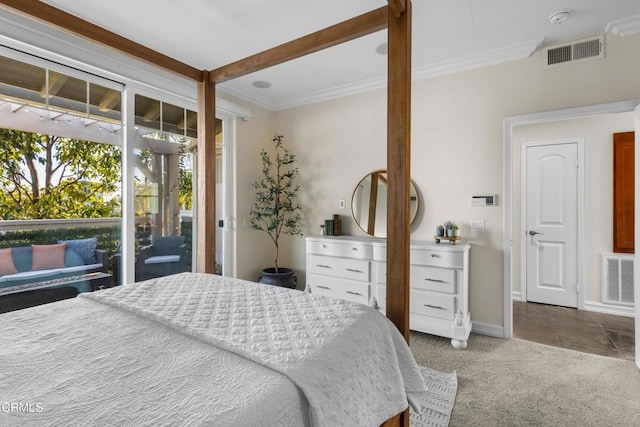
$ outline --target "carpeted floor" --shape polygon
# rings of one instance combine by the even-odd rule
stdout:
[[[411,332],[411,347],[418,364],[446,372],[457,371],[458,389],[449,426],[640,426],[640,370],[630,361],[588,354],[516,339],[507,340],[472,334],[466,350],[455,350],[448,339]]]

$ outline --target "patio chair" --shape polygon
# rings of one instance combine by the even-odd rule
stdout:
[[[145,280],[169,275],[187,271],[187,247],[184,236],[166,236],[164,237],[154,237],[151,245],[141,248],[136,259],[136,281]]]

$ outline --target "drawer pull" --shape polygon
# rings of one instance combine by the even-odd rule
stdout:
[[[438,254],[431,254],[431,257],[434,258],[438,258],[441,256]]]
[[[326,248],[327,246],[325,244],[321,244],[322,249],[323,248]]]
[[[352,247],[352,251],[358,251],[358,248],[356,247]]]
[[[323,289],[330,290],[331,288],[327,286],[317,285],[315,286],[318,288]]]
[[[426,304],[423,306],[430,308],[438,309],[443,310],[447,310],[444,307],[431,305],[430,304]]]
[[[348,294],[356,295],[361,296],[362,296],[362,294],[357,292],[350,291],[346,290],[348,291],[344,291]]]
[[[423,279],[426,281],[441,283],[445,283],[445,281],[444,280],[428,278]]]
[[[331,268],[331,266],[327,265],[320,264],[316,264],[317,267],[324,268]]]
[[[363,271],[362,270],[347,268],[346,271],[358,273],[363,273]]]

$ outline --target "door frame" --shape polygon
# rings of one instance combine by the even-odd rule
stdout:
[[[521,179],[520,235],[522,236],[526,233],[527,227],[526,217],[527,213],[525,192],[527,187],[527,166],[526,149],[530,147],[556,145],[577,143],[578,170],[577,183],[577,256],[577,309],[584,309],[584,240],[584,235],[585,231],[584,224],[585,165],[584,150],[584,138],[576,137],[576,138],[529,142],[521,144],[521,167],[520,171]],[[520,281],[521,301],[527,302],[527,282],[526,284],[527,264],[526,254],[527,246],[527,238],[522,238],[520,246]]]
[[[517,126],[598,115],[629,112],[635,111],[636,106],[640,105],[640,100],[631,100],[612,103],[580,107],[507,117],[503,118],[503,192],[504,196],[503,213],[503,282],[504,286],[503,293],[503,338],[512,338],[513,332],[513,313],[512,290],[513,284],[512,253],[513,194],[513,181],[512,177],[513,169],[512,149],[513,143],[513,128]],[[636,343],[640,342],[640,330],[636,327]],[[636,255],[634,262],[637,267],[640,262],[640,256]],[[640,304],[640,297],[636,292],[636,309]],[[636,168],[636,180],[640,176],[640,168]],[[635,227],[638,232],[640,227]],[[637,202],[640,197],[636,197]]]

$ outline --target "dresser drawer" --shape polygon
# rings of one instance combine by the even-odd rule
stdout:
[[[417,265],[424,265],[448,268],[463,268],[464,258],[464,253],[460,252],[447,251],[443,250],[432,250],[428,249],[424,250],[416,249],[410,249],[410,263]]]
[[[411,288],[454,294],[456,293],[456,270],[443,268],[418,265],[410,265],[410,284]]]
[[[411,293],[410,300],[410,312],[412,313],[449,320],[453,320],[455,311],[456,296],[454,295],[431,293],[415,291]]]
[[[315,241],[311,240],[307,241],[306,248],[307,253],[339,257],[344,257],[360,259],[372,259],[373,251],[371,245],[365,242],[361,243],[357,242],[343,242]]]
[[[362,260],[345,258],[337,258],[328,256],[316,255],[311,255],[311,272],[324,275],[368,282],[370,281],[370,262],[366,260]]]
[[[367,305],[369,302],[369,284],[365,283],[341,279],[317,274],[312,274],[311,279],[311,291],[312,293],[329,297],[336,297]]]

